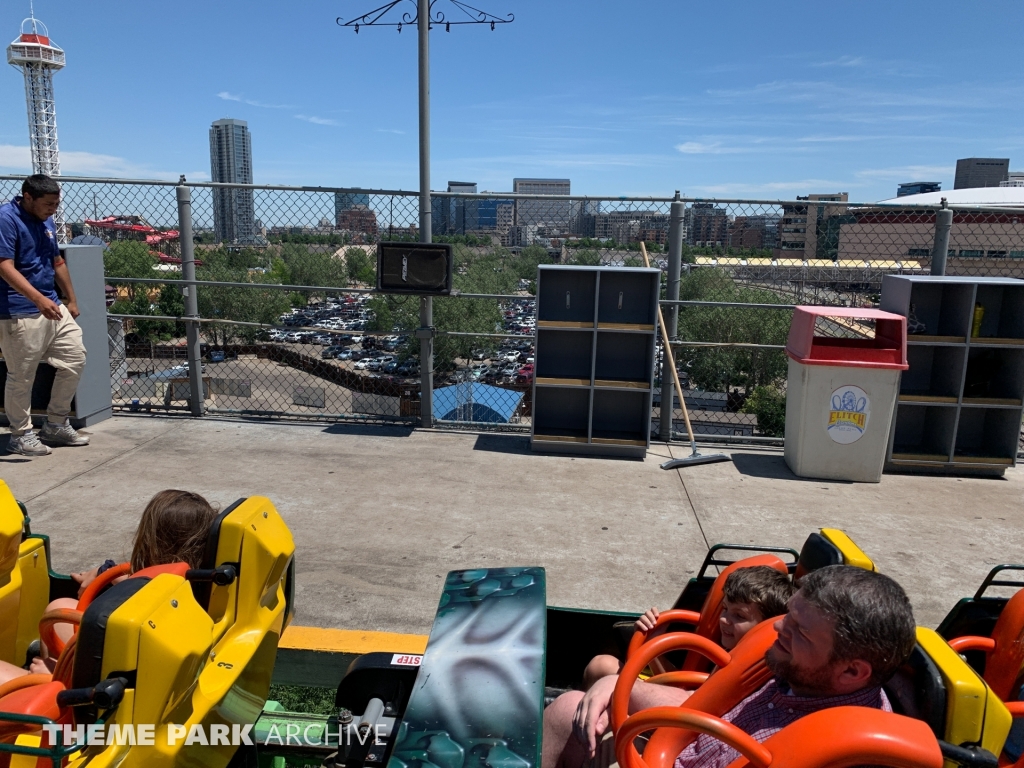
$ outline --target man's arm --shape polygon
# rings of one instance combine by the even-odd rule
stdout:
[[[595,755],[598,742],[610,726],[610,707],[612,695],[619,675],[603,677],[589,689],[577,708],[573,723],[573,730],[576,737],[587,749],[591,758]],[[693,692],[669,686],[648,683],[638,680],[634,684],[630,695],[629,714],[655,706],[680,706]]]
[[[38,308],[44,317],[53,320],[58,320],[62,316],[58,305],[35,289],[23,275],[17,271],[13,258],[0,258],[0,277],[15,290],[24,296]],[[66,264],[63,268],[66,274]],[[67,283],[70,287],[70,278]]]
[[[69,271],[63,257],[57,257],[54,262],[54,278],[59,290],[66,298],[66,307],[73,318],[77,318],[80,314]]]

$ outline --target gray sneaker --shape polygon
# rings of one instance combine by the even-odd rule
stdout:
[[[56,425],[46,421],[40,433],[40,439],[48,443],[63,446],[83,446],[88,445],[90,441],[89,437],[79,434],[67,421],[62,425]]]
[[[36,433],[31,430],[19,436],[11,435],[8,444],[8,453],[17,454],[32,457],[51,454],[52,450],[41,443]]]

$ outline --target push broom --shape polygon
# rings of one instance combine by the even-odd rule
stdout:
[[[727,461],[731,461],[730,457],[722,453],[708,454],[702,454],[698,451],[686,404],[678,374],[661,307],[659,302],[658,307],[659,324],[665,356],[673,379],[675,388],[681,407],[692,451],[691,455],[687,457],[669,460],[660,465],[661,469],[668,470],[695,465]],[[650,268],[650,262],[646,249],[645,243],[641,241],[640,246],[645,266]],[[666,404],[662,402],[662,418],[664,418]],[[671,424],[671,403],[669,403],[669,418]]]

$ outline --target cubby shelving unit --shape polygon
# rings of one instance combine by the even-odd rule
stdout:
[[[887,468],[903,471],[998,474],[1015,465],[1024,407],[1024,281],[1007,278],[938,277],[887,275],[883,279],[880,309],[908,316],[907,359],[910,368],[903,372],[887,457]],[[924,325],[923,332],[915,333],[915,319]]]
[[[551,265],[538,268],[536,343],[531,444],[534,450],[637,457],[644,457],[649,446],[655,347],[661,272],[657,269],[584,267]]]

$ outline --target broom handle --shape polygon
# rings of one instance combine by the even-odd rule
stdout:
[[[684,397],[669,339],[661,307],[659,302],[657,307],[663,345],[669,364],[677,394],[679,398],[689,439],[695,451],[695,440]],[[646,267],[650,268],[650,262],[643,240],[640,245],[642,255]],[[662,403],[662,414],[664,414],[665,403]],[[669,419],[671,424],[671,405],[670,407]]]

